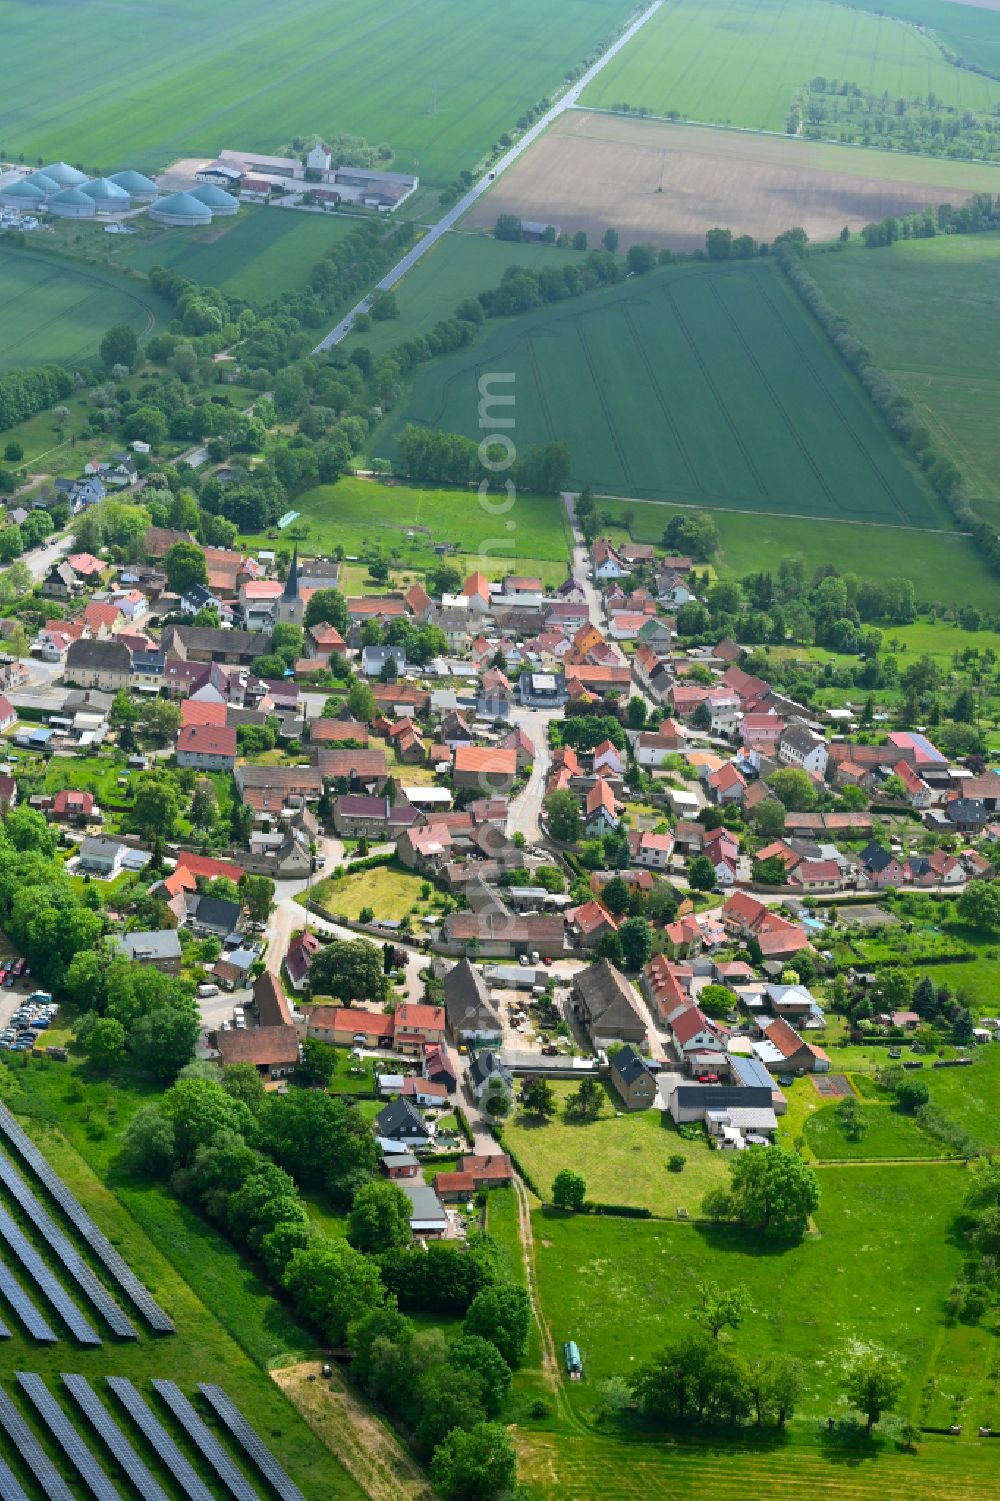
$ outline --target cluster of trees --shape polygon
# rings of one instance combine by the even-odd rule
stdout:
[[[286,1096],[269,1095],[254,1068],[240,1064],[219,1072],[208,1064],[191,1065],[159,1102],[137,1112],[126,1134],[122,1153],[132,1170],[163,1180],[256,1261],[330,1347],[351,1349],[355,1377],[371,1399],[409,1427],[446,1496],[480,1495],[487,1501],[513,1479],[513,1452],[494,1423],[510,1388],[512,1368],[524,1358],[530,1317],[527,1297],[522,1288],[498,1282],[498,1255],[488,1237],[472,1234],[466,1247],[444,1242],[423,1249],[412,1242],[409,1201],[398,1185],[375,1176],[377,1148],[368,1125],[348,1104],[320,1091],[293,1090]],[[313,1229],[301,1192],[318,1190],[349,1211],[346,1238],[331,1238]],[[419,1332],[400,1309],[410,1307],[464,1318],[459,1332],[449,1343],[437,1329]],[[468,1490],[472,1473],[479,1474],[481,1490]]]
[[[994,571],[1000,572],[1000,540],[995,529],[982,521],[971,506],[961,474],[953,462],[936,447],[928,429],[914,409],[913,402],[902,393],[894,380],[873,363],[871,353],[848,322],[830,305],[793,248],[783,246],[779,252],[780,262],[794,288],[818,321],[847,364],[856,371],[867,393],[882,413],[891,429],[909,449],[926,474],[937,495],[949,508],[958,526],[972,534],[978,548]]]
[[[935,237],[938,233],[953,234],[977,233],[994,228],[1000,223],[1000,198],[995,202],[990,194],[976,194],[965,204],[957,208],[949,204],[928,206],[923,210],[898,217],[889,216],[880,221],[864,226],[861,232],[866,248],[878,248],[893,244],[900,240]]]
[[[973,1254],[965,1263],[949,1293],[948,1309],[950,1316],[971,1323],[978,1322],[996,1300],[998,1288],[998,1267],[1000,1263],[1000,1161],[994,1158],[982,1158],[972,1165],[972,1181],[965,1196],[966,1234]]]
[[[890,96],[887,90],[877,95],[855,83],[817,76],[795,97],[786,122],[786,132],[814,139],[830,139],[938,156],[994,159],[1000,151],[995,121],[990,118],[980,119],[973,111],[946,104],[931,92],[924,97]]]
[[[659,1427],[710,1423],[735,1427],[752,1417],[758,1427],[771,1423],[780,1430],[793,1414],[802,1390],[802,1366],[793,1358],[780,1355],[752,1358],[743,1356],[703,1328],[681,1336],[627,1381],[627,1392],[645,1418]]]
[[[710,1190],[703,1200],[703,1211],[714,1221],[734,1221],[767,1239],[794,1242],[801,1240],[811,1216],[819,1205],[819,1187],[816,1172],[794,1153],[777,1146],[766,1147],[752,1146],[729,1161],[730,1184],[728,1189],[718,1188]]]
[[[402,466],[409,477],[420,482],[468,485],[490,478],[490,471],[483,462],[478,443],[462,436],[408,424],[398,441]],[[570,455],[565,443],[551,443],[542,447],[528,448],[504,473],[504,478],[523,490],[541,493],[556,493],[565,488],[569,481]],[[495,450],[485,456],[494,464],[504,464],[506,451],[494,444]]]
[[[66,399],[73,393],[75,387],[74,376],[58,365],[44,365],[32,368],[11,370],[0,377],[0,431],[10,428]]]

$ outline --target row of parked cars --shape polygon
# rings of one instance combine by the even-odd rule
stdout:
[[[49,992],[35,991],[12,1016],[8,1025],[0,1034],[0,1049],[8,1051],[28,1051],[34,1048],[39,1033],[48,1029],[58,1012],[58,1007]]]
[[[12,961],[5,961],[0,964],[0,985],[8,989],[13,988],[17,981],[27,977],[30,973],[26,959],[22,956]]]

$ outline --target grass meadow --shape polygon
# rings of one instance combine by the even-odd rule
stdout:
[[[0,113],[3,152],[82,162],[88,167],[158,169],[179,156],[215,155],[224,148],[273,151],[296,136],[355,134],[393,147],[395,168],[441,185],[472,166],[524,109],[557,86],[565,72],[629,16],[629,0],[553,0],[542,8],[528,0],[471,9],[457,0],[417,0],[403,7],[394,0],[341,0],[334,11],[320,0],[291,0],[277,8],[267,0],[215,0],[209,11],[195,0],[153,1],[128,14],[56,0],[40,7],[27,0],[10,0],[5,9],[5,91]],[[127,104],[108,71],[128,53]]]
[[[996,480],[996,417],[1000,395],[1000,375],[995,354],[1000,334],[1000,231],[971,236],[941,236],[931,240],[900,242],[875,254],[858,246],[843,254],[811,256],[808,267],[830,303],[852,323],[877,364],[889,372],[912,401],[937,442],[964,474],[972,498],[987,517],[1000,521],[1000,505]]]
[[[297,292],[305,287],[309,272],[330,246],[357,227],[357,218],[244,206],[236,218],[216,220],[208,230],[160,228],[148,223],[140,236],[117,241],[112,260],[146,275],[154,266],[164,266],[199,283],[217,287],[228,295],[259,304],[271,302],[283,291]]]
[[[951,66],[932,39],[896,21],[845,6],[806,0],[679,0],[662,8],[643,30],[584,91],[583,104],[611,109],[623,103],[661,115],[677,110],[683,118],[782,132],[792,100],[798,89],[816,75],[847,80],[875,94],[923,98],[929,90],[948,104],[989,115],[1000,101],[1000,82]]]
[[[546,1198],[550,1197],[554,1176],[567,1165],[585,1176],[589,1200],[648,1209],[658,1216],[672,1216],[679,1206],[696,1215],[705,1192],[726,1180],[725,1160],[718,1152],[710,1151],[704,1138],[690,1141],[679,1135],[675,1127],[663,1125],[658,1109],[620,1115],[621,1101],[608,1085],[600,1119],[586,1124],[569,1123],[562,1117],[562,1107],[575,1086],[558,1081],[553,1084],[560,1113],[546,1124],[536,1124],[519,1112],[504,1128],[504,1138]],[[667,1170],[667,1158],[673,1154],[682,1155],[686,1163],[680,1174]]]
[[[817,1159],[861,1161],[883,1159],[937,1158],[946,1155],[943,1146],[924,1132],[912,1117],[883,1102],[865,1102],[860,1109],[866,1127],[864,1135],[858,1140],[851,1140],[842,1129],[835,1106],[828,1106],[813,1113],[805,1123],[804,1132],[805,1141]]]
[[[364,907],[372,907],[379,919],[399,921],[421,902],[422,878],[402,867],[385,866],[345,875],[341,878],[331,877],[320,882],[312,888],[312,900],[332,913],[356,921]]]
[[[347,476],[333,486],[320,486],[295,499],[295,507],[300,517],[285,535],[298,538],[304,555],[322,555],[341,545],[349,556],[365,553],[374,542],[387,555],[399,550],[399,568],[420,571],[439,561],[433,550],[435,543],[452,543],[462,555],[452,559],[461,570],[477,568],[493,579],[512,571],[542,575],[547,582],[558,583],[567,575],[569,548],[564,507],[558,497],[518,496],[513,508],[501,519],[485,510],[472,492],[380,484]],[[245,539],[250,546],[268,546],[265,537]]]
[[[83,1373],[100,1392],[105,1374],[126,1375],[158,1406],[146,1383],[153,1377],[170,1377],[192,1396],[199,1381],[212,1380],[222,1385],[307,1494],[345,1501],[359,1501],[362,1494],[266,1374],[272,1366],[314,1355],[314,1341],[268,1293],[236,1251],[213,1229],[183,1207],[168,1191],[122,1179],[114,1164],[121,1132],[147,1096],[126,1084],[82,1087],[74,1065],[46,1065],[39,1060],[17,1072],[0,1065],[0,1090],[61,1175],[176,1322],[176,1335],[118,1343],[110,1335],[98,1349],[79,1349],[69,1337],[53,1346],[38,1347],[15,1327],[11,1339],[4,1342],[5,1371],[24,1369],[40,1373],[54,1393],[60,1394],[59,1373],[66,1370]],[[116,1406],[113,1413],[141,1453],[149,1455],[144,1443]]]
[[[570,446],[573,486],[592,485],[599,493],[722,506],[740,511],[933,527],[943,524],[931,495],[856,383],[770,264],[758,262],[726,265],[696,264],[663,268],[610,289],[495,324],[473,347],[419,369],[409,399],[394,414],[380,441],[383,448],[408,420],[478,436],[478,378],[483,371],[514,371],[518,446],[560,439]]]
[[[151,332],[158,321],[165,323],[171,315],[168,305],[149,290],[133,284],[109,270],[74,263],[62,258],[0,244],[0,372],[20,366],[59,363],[72,368],[95,359],[102,336],[112,324],[129,323],[141,337]]]
[[[997,583],[967,539],[954,532],[931,532],[875,525],[861,525],[825,519],[786,518],[775,514],[751,514],[708,507],[718,530],[720,546],[713,563],[721,574],[739,577],[772,565],[784,555],[801,554],[812,572],[833,560],[838,570],[878,581],[905,575],[912,581],[919,601],[953,605],[957,600],[985,608],[995,608]],[[623,524],[628,517],[634,540],[659,543],[670,517],[679,511],[675,506],[602,499],[601,510],[611,518],[610,531],[615,536],[615,523]]]
[[[803,1360],[805,1389],[797,1417],[807,1425],[838,1411],[841,1362],[852,1339],[875,1341],[897,1352],[907,1367],[907,1388],[901,1411],[915,1402],[935,1348],[947,1290],[961,1263],[961,1250],[953,1237],[953,1224],[964,1194],[966,1172],[962,1167],[888,1166],[820,1168],[821,1205],[815,1217],[817,1228],[799,1246],[776,1248],[728,1227],[713,1229],[673,1223],[579,1218],[540,1209],[533,1216],[537,1275],[542,1299],[556,1343],[576,1338],[583,1358],[584,1382],[568,1390],[571,1406],[583,1416],[592,1408],[600,1379],[616,1374],[627,1375],[685,1328],[701,1279],[748,1286],[756,1309],[735,1336],[737,1347],[749,1355],[780,1351]]]

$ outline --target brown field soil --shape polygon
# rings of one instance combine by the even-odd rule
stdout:
[[[464,227],[491,227],[502,212],[556,226],[570,233],[583,229],[595,246],[608,225],[618,229],[623,250],[636,241],[687,252],[704,245],[705,230],[718,226],[766,241],[793,225],[805,228],[811,240],[834,238],[846,223],[856,232],[866,223],[917,209],[926,203],[959,202],[977,191],[1000,191],[1000,168],[694,126],[679,125],[571,110],[561,117],[479,202]]]
[[[378,1418],[350,1389],[335,1365],[331,1379],[321,1378],[321,1362],[310,1361],[272,1370],[271,1376],[317,1435],[373,1501],[432,1501],[434,1494],[423,1471],[392,1432]]]

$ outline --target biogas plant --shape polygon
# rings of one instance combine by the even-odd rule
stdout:
[[[162,196],[155,182],[135,170],[125,170],[108,177],[88,178],[83,172],[61,161],[32,171],[21,168],[8,169],[0,175],[0,209],[36,219],[44,215],[67,219],[93,219],[111,223],[140,211],[147,211],[151,220],[166,226],[207,226],[214,218],[238,214],[239,200],[216,185],[204,183],[185,191]]]

